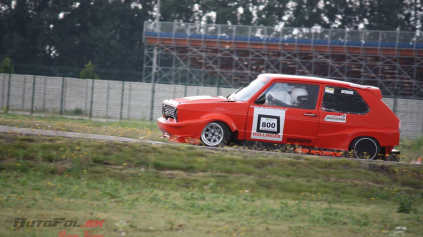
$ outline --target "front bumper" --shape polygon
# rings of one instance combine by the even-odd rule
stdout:
[[[204,126],[204,122],[200,121],[177,122],[172,119],[167,119],[160,117],[157,121],[158,128],[162,131],[165,136],[168,136],[170,141],[180,142],[184,143],[199,144],[200,142],[200,138],[201,132]]]

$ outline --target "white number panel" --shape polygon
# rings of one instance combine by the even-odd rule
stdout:
[[[259,107],[254,107],[254,114],[252,128],[251,138],[256,139],[263,140],[278,141],[282,141],[286,110],[280,109],[267,108]]]

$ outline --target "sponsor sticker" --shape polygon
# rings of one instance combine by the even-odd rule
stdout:
[[[346,123],[347,116],[348,115],[344,114],[339,116],[335,115],[327,115],[324,120],[326,121],[335,122]]]
[[[334,88],[326,87],[325,88],[325,93],[335,94],[334,93]]]
[[[343,156],[344,152],[340,151],[326,151],[322,150],[312,149],[309,154],[313,155],[326,156],[339,157]]]
[[[310,139],[294,138],[287,138],[287,142],[298,143],[311,143],[311,140]]]
[[[265,108],[254,107],[254,114],[252,128],[251,138],[255,139],[275,141],[282,141],[284,124],[285,120],[285,110]]]
[[[355,93],[353,91],[347,90],[341,90],[341,93],[344,94],[348,94],[352,95]]]

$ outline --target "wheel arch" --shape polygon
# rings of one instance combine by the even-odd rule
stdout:
[[[360,135],[361,136],[356,136],[351,139],[350,140],[349,145],[348,147],[350,151],[351,149],[351,145],[352,147],[353,143],[356,139],[363,138],[370,138],[374,139],[377,143],[377,145],[381,148],[383,147],[381,146],[379,141],[376,137],[372,136]]]
[[[211,113],[209,113],[202,116],[201,119],[205,121],[205,125],[212,122],[221,122],[225,124],[231,131],[233,133],[237,131],[238,131],[238,129],[236,125],[231,118],[223,114]]]

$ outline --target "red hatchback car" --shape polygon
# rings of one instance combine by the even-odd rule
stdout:
[[[245,85],[227,97],[217,96],[195,96],[169,100],[164,100],[162,108],[163,116],[158,119],[158,127],[166,135],[179,142],[193,142],[201,140],[206,146],[218,146],[233,141],[248,141],[265,142],[275,144],[294,144],[306,149],[302,149],[303,153],[317,154],[314,149],[318,148],[321,154],[329,154],[321,151],[335,150],[340,151],[353,151],[353,157],[373,159],[383,158],[390,154],[395,145],[399,145],[400,129],[400,120],[382,100],[382,95],[378,87],[366,86],[334,80],[320,78],[274,74],[263,74],[250,83]]]

